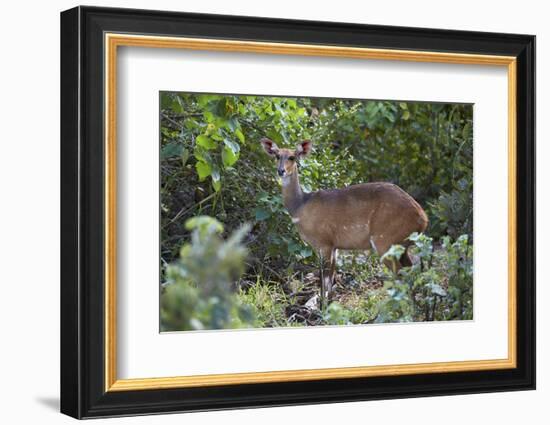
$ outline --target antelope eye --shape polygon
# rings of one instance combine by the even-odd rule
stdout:
[[[290,156],[289,155],[288,160],[293,161],[295,160],[295,156]]]

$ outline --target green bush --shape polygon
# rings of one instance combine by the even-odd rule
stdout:
[[[254,284],[245,289],[241,288],[238,294],[239,300],[242,304],[250,307],[256,319],[256,323],[257,327],[271,327],[288,326],[287,319],[285,310],[289,303],[287,296],[280,287],[272,282],[263,282],[258,278]]]
[[[467,320],[473,318],[473,251],[472,246],[468,244],[468,235],[462,235],[454,243],[449,236],[443,237],[441,246],[434,249],[432,238],[422,234],[414,233],[408,238],[413,244],[411,250],[412,254],[418,256],[419,261],[408,267],[402,268],[396,272],[396,268],[390,271],[384,283],[384,287],[388,296],[380,305],[376,322],[453,320],[458,319]],[[390,260],[394,265],[405,249],[403,246],[395,245],[381,258]]]
[[[236,282],[244,270],[244,261],[248,252],[241,241],[248,231],[248,227],[244,226],[225,241],[220,236],[224,226],[212,217],[200,216],[187,221],[186,226],[192,233],[191,243],[187,243],[181,248],[179,260],[168,267],[166,272],[167,280],[161,293],[161,331],[172,331],[236,328],[250,326],[255,322],[254,312],[249,305],[241,303],[237,295]]]
[[[430,203],[433,219],[431,225],[431,229],[436,233],[445,233],[454,238],[462,234],[467,234],[471,239],[473,235],[473,188],[472,179],[463,178],[457,182],[456,187],[454,187],[450,193],[444,191],[435,202]]]

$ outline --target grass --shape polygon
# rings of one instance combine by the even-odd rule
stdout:
[[[288,298],[277,282],[262,282],[259,275],[255,283],[245,288],[241,287],[238,292],[238,297],[241,303],[246,304],[253,307],[258,321],[257,327],[273,327],[288,326],[285,309],[288,304]]]
[[[324,311],[320,311],[318,304],[319,282],[318,271],[313,268],[308,272],[293,275],[284,282],[263,280],[258,274],[255,281],[241,281],[238,293],[239,301],[254,308],[257,319],[256,327],[277,327],[327,325],[360,324],[373,322],[377,315],[379,303],[388,295],[382,285],[383,267],[376,256],[353,252],[345,252],[338,258],[338,272],[329,305]]]

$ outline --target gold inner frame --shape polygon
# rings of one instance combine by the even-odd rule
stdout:
[[[501,56],[349,47],[208,39],[169,37],[105,33],[105,55],[105,223],[105,391],[120,391],[260,383],[400,375],[423,373],[442,373],[464,371],[478,371],[515,368],[517,364],[516,351],[516,250],[516,198],[516,57]],[[118,46],[240,52],[384,60],[502,66],[507,67],[508,77],[508,357],[504,359],[351,367],[245,373],[239,373],[130,379],[118,379],[116,370],[117,354],[116,293],[116,233],[116,187],[116,148],[117,50]]]

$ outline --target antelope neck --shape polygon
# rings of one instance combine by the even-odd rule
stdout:
[[[282,182],[282,189],[283,203],[286,209],[287,209],[291,216],[296,216],[295,215],[305,201],[305,195],[302,191],[299,181],[299,178],[297,170],[289,176],[283,177]]]

